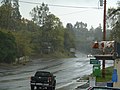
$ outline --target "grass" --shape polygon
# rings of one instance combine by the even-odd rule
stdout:
[[[112,66],[110,67],[108,67],[104,70],[106,71],[105,78],[102,77],[102,75],[98,77],[96,77],[96,82],[108,82],[112,80],[112,76],[113,70],[114,67]],[[82,79],[85,80],[89,80],[89,77],[93,76],[94,78],[93,74],[92,72],[92,74],[83,76]],[[102,73],[102,70],[101,71]]]
[[[104,79],[101,75],[101,77],[96,77],[96,82],[107,82],[112,80],[112,78],[113,66],[111,67],[106,68],[106,72],[105,77]]]

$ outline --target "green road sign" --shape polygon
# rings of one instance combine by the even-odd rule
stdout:
[[[90,59],[90,64],[100,64],[100,61],[95,59]]]
[[[101,76],[101,71],[100,64],[94,64],[93,67],[93,75],[97,77]]]

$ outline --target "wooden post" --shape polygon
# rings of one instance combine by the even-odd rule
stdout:
[[[106,39],[106,0],[104,0],[104,14],[103,18],[104,16],[103,21],[103,41],[107,40]],[[105,60],[103,60],[102,71],[102,77],[105,78]],[[103,49],[103,54],[105,54],[105,51]]]

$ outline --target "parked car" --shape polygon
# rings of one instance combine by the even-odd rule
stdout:
[[[31,90],[37,90],[35,89],[40,90],[55,90],[56,82],[55,77],[57,77],[52,74],[52,73],[45,71],[37,71],[34,76],[31,76],[30,84],[31,88]]]
[[[100,87],[94,86],[96,87],[90,87],[86,90],[120,90],[120,88],[110,87]]]

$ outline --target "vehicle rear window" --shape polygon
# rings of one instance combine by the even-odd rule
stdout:
[[[51,73],[47,72],[36,72],[35,76],[47,77],[51,76]]]

